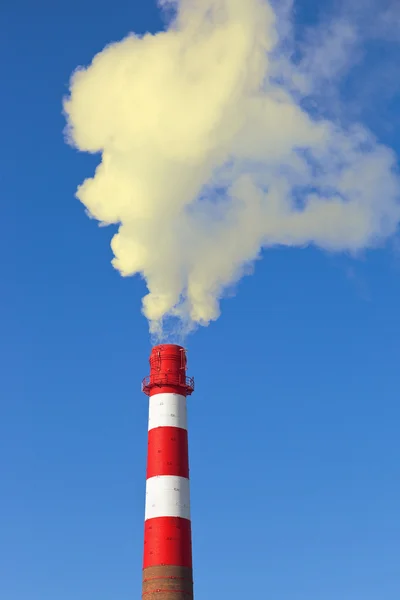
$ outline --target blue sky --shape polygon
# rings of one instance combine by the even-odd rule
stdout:
[[[3,93],[1,97],[2,131],[0,158],[2,237],[0,348],[2,365],[0,415],[0,596],[9,600],[126,600],[140,597],[143,532],[147,403],[140,391],[141,378],[147,375],[150,346],[147,324],[139,309],[145,286],[139,278],[123,279],[111,268],[110,231],[87,218],[74,194],[77,185],[93,171],[98,159],[74,151],[63,143],[61,103],[71,73],[78,64],[85,64],[110,41],[122,38],[129,31],[156,31],[163,25],[154,2],[121,0],[57,3],[46,1],[3,0],[0,12]],[[395,600],[399,598],[400,495],[398,426],[400,261],[397,242],[355,260],[345,255],[330,255],[313,249],[269,250],[237,287],[236,297],[223,300],[220,320],[188,338],[189,370],[196,378],[197,391],[190,401],[190,446],[196,599],[261,597],[277,600]],[[400,123],[394,78],[398,49],[386,28],[372,36],[366,15],[359,46],[363,53],[353,71],[342,70],[335,86],[321,88],[321,104],[338,119],[362,118],[380,139],[400,153]],[[297,2],[297,35],[319,18],[315,2]]]

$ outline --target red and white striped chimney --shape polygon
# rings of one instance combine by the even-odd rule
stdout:
[[[186,377],[186,354],[183,347],[172,344],[166,344],[153,347],[150,357],[150,376],[145,378],[142,386],[143,392],[149,396],[148,446],[147,467],[142,600],[193,600],[192,544],[191,535],[188,444],[186,397],[194,391],[194,379]]]

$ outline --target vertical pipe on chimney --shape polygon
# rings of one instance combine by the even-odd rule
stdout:
[[[144,547],[142,600],[193,600],[192,550],[190,508],[188,443],[186,405],[186,397],[194,391],[194,381],[186,376],[186,352],[180,345],[166,344],[153,347],[150,358],[150,376],[144,379],[142,389],[149,397],[149,415]]]

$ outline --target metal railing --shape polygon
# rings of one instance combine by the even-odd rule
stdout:
[[[194,378],[186,376],[184,377],[177,377],[172,375],[166,374],[158,376],[147,376],[143,379],[142,384],[142,392],[146,392],[153,387],[159,387],[171,385],[172,386],[178,386],[186,388],[186,390],[192,392],[194,389]]]

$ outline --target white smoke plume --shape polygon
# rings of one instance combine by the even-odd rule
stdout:
[[[325,250],[355,252],[380,244],[396,232],[400,216],[395,156],[359,124],[345,130],[305,109],[304,96],[313,86],[312,68],[290,60],[282,36],[290,32],[266,0],[178,0],[161,3],[174,10],[174,18],[167,31],[139,36],[132,34],[97,54],[88,68],[79,68],[71,78],[70,93],[64,104],[70,140],[79,150],[103,155],[95,174],[79,187],[77,196],[91,215],[102,224],[116,224],[120,227],[112,239],[113,265],[123,276],[139,274],[145,279],[149,293],[143,298],[143,312],[149,321],[151,333],[162,337],[167,317],[176,317],[185,331],[219,318],[220,301],[225,289],[239,280],[245,269],[266,247],[315,245]]]

